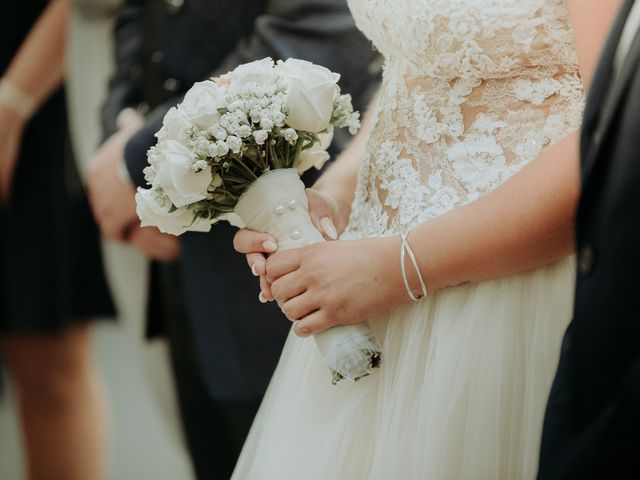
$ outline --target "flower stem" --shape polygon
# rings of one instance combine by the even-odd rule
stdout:
[[[237,159],[238,164],[242,166],[250,175],[254,180],[257,180],[258,176],[242,161],[242,157],[240,155]]]

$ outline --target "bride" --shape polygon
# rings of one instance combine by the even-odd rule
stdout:
[[[261,277],[261,300],[276,300],[288,318],[295,322],[278,367],[237,466],[234,479],[517,479],[535,477],[545,402],[555,370],[561,338],[571,316],[574,275],[573,215],[578,193],[578,134],[583,104],[583,82],[591,77],[604,36],[619,0],[349,0],[356,21],[386,58],[383,86],[359,136],[308,193],[313,220],[328,238],[341,240],[280,252],[270,236],[240,230],[234,243]],[[356,383],[331,384],[329,373],[309,336],[331,326],[368,320],[384,348],[382,369]],[[407,242],[404,275],[399,260],[405,232]]]

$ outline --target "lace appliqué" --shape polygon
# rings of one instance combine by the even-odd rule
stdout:
[[[584,96],[577,70],[577,60],[565,0],[349,0],[358,24],[385,56],[384,79],[374,127],[362,166],[349,226],[342,238],[392,235],[472,201],[494,189],[540,154],[542,150],[579,128]],[[397,15],[398,11],[411,12],[411,16]]]

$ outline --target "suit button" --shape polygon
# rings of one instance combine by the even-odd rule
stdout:
[[[165,3],[167,7],[168,12],[172,14],[176,14],[180,12],[183,8],[184,6],[185,0],[165,0]]]
[[[163,86],[164,89],[169,92],[173,92],[177,91],[180,87],[181,83],[180,81],[174,78],[169,78],[164,81]]]
[[[152,53],[150,57],[151,61],[156,64],[160,63],[163,59],[164,55],[162,51],[158,50]]]
[[[578,268],[581,275],[587,275],[593,271],[594,265],[595,255],[594,250],[592,246],[587,244],[581,248],[578,259]]]

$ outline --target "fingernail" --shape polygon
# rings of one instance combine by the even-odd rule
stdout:
[[[260,292],[259,295],[259,301],[264,304],[265,303],[267,303],[267,299],[264,297],[262,292]]]
[[[325,232],[331,239],[336,240],[337,238],[337,231],[332,221],[329,217],[322,217],[324,218],[320,219],[320,224]]]
[[[255,264],[252,264],[251,267],[251,271],[253,275],[257,277],[258,275],[259,277],[259,275],[256,270]]]
[[[269,240],[265,240],[262,245],[265,251],[269,253],[275,252],[278,248],[277,244],[273,241]]]
[[[308,328],[303,328],[299,329],[299,336],[304,337],[308,337],[310,334],[310,332]]]

